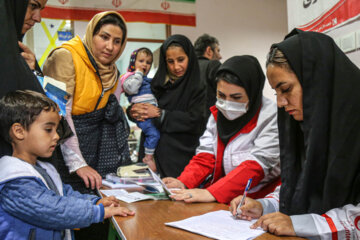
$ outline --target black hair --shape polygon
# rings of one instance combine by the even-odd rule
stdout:
[[[167,50],[171,47],[179,47],[183,49],[184,49],[182,45],[176,42],[173,42],[170,44],[169,45],[166,50]]]
[[[203,34],[195,41],[194,46],[195,52],[198,57],[201,56],[203,56],[205,52],[207,47],[210,46],[213,52],[217,44],[218,46],[219,44],[218,40],[214,37],[207,34]]]
[[[101,18],[97,24],[94,29],[93,36],[97,34],[100,31],[101,27],[107,24],[111,24],[114,25],[119,26],[123,33],[122,40],[121,44],[123,44],[125,40],[126,32],[126,28],[125,23],[118,15],[114,14],[109,14],[102,18]]]
[[[222,80],[228,83],[236,85],[243,87],[244,87],[239,78],[235,75],[228,71],[220,71],[220,72],[216,74],[216,78],[215,80],[217,84],[220,80]]]
[[[57,111],[58,107],[56,103],[42,94],[34,91],[28,90],[19,90],[8,93],[0,99],[0,133],[4,140],[11,144],[11,140],[9,133],[11,126],[15,123],[20,123],[24,128],[24,129],[28,130],[30,126],[36,119],[42,111]]]
[[[271,64],[285,69],[291,72],[293,72],[288,60],[282,51],[280,50],[276,47],[271,47],[269,52],[267,56],[266,63],[266,67],[267,67]]]

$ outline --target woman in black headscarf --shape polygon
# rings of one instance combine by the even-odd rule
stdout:
[[[197,59],[192,44],[189,39],[182,35],[173,35],[166,40],[162,45],[160,49],[160,59],[159,68],[152,81],[151,86],[153,93],[157,99],[159,108],[149,104],[146,108],[148,113],[145,113],[145,118],[158,117],[158,112],[161,111],[161,115],[160,120],[157,125],[160,132],[160,139],[154,155],[156,163],[157,171],[164,177],[168,176],[177,177],[182,171],[196,151],[195,150],[199,143],[199,139],[201,132],[201,128],[205,123],[205,105],[206,97],[204,89],[205,85],[200,80],[200,74]],[[131,116],[136,119],[144,118],[142,114],[143,110],[135,111],[135,104],[131,111]]]
[[[23,37],[22,31],[24,20],[28,5],[28,1],[0,0],[0,20],[1,24],[0,39],[0,80],[1,84],[0,91],[0,98],[10,91],[19,90],[24,90],[26,89],[44,93],[42,88],[36,77],[32,72],[24,59],[21,55],[18,43]],[[12,150],[10,145],[0,138],[0,156],[12,154]]]
[[[212,113],[209,119],[206,130],[200,140],[200,145],[197,149],[196,154],[178,178],[165,178],[164,182],[171,188],[194,188],[196,189],[182,190],[172,197],[176,200],[183,200],[187,202],[205,202],[216,201],[224,203],[229,203],[231,199],[243,192],[249,179],[252,179],[250,195],[254,197],[263,197],[274,190],[278,182],[280,173],[278,137],[276,115],[276,107],[275,103],[263,97],[262,93],[265,79],[262,69],[256,58],[252,56],[234,56],[226,61],[220,67],[216,75],[217,87],[217,104],[210,109]],[[207,189],[198,189],[205,186]]]
[[[281,157],[281,175],[282,183],[280,194],[276,192],[272,197],[279,198],[280,202],[268,199],[258,202],[247,199],[247,203],[241,209],[245,218],[262,216],[253,227],[261,226],[266,230],[279,235],[295,235],[305,237],[319,236],[331,239],[358,239],[360,235],[360,145],[360,127],[360,71],[336,45],[332,39],[324,34],[300,31],[295,29],[286,38],[283,42],[273,45],[268,56],[267,67],[267,75],[271,86],[277,91],[279,134]],[[232,207],[235,208],[240,198],[233,200]],[[277,210],[281,212],[264,215]]]
[[[22,31],[24,20],[28,5],[28,0],[21,1],[5,0],[0,0],[0,21],[2,25],[2,29],[0,33],[0,59],[2,60],[0,66],[0,81],[1,79],[0,97],[11,91],[18,90],[22,90],[26,89],[44,93],[42,88],[35,75],[34,75],[21,55],[18,42],[22,39],[23,35]]]

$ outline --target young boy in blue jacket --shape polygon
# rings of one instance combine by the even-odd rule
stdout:
[[[101,221],[114,215],[129,216],[135,213],[125,208],[119,206],[119,202],[114,197],[100,198],[93,195],[81,194],[73,190],[70,185],[63,184],[59,175],[53,166],[49,163],[37,160],[38,156],[46,158],[51,156],[57,144],[59,137],[56,131],[60,118],[57,112],[58,106],[44,95],[28,90],[9,93],[0,100],[0,126],[1,136],[13,146],[13,156],[5,156],[0,159],[0,239],[47,239],[73,239],[73,235],[70,229],[77,228],[82,228]]]

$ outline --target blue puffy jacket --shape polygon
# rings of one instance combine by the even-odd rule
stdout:
[[[61,196],[57,195],[54,191],[49,189],[46,182],[42,176],[28,163],[13,157],[4,156],[0,160],[0,239],[12,240],[33,239],[39,240],[64,239],[72,239],[72,234],[69,229],[86,227],[93,223],[102,221],[104,217],[104,207],[101,205],[95,205],[99,198],[97,196],[82,194],[73,190],[70,185],[62,184],[59,174],[51,164],[38,161],[39,165],[45,169],[57,187]],[[66,236],[61,236],[62,231]]]
[[[143,80],[141,85],[139,89],[137,94],[132,95],[128,96],[128,101],[131,102],[133,97],[140,96],[146,94],[152,94],[151,87],[151,83],[152,79],[147,77],[148,76],[143,76]]]

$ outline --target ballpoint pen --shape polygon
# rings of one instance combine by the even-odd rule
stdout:
[[[252,182],[252,178],[251,177],[248,181],[246,186],[241,200],[237,208],[236,212],[236,216],[240,215],[241,214],[240,211],[241,211],[240,208],[244,203],[245,199]]]

